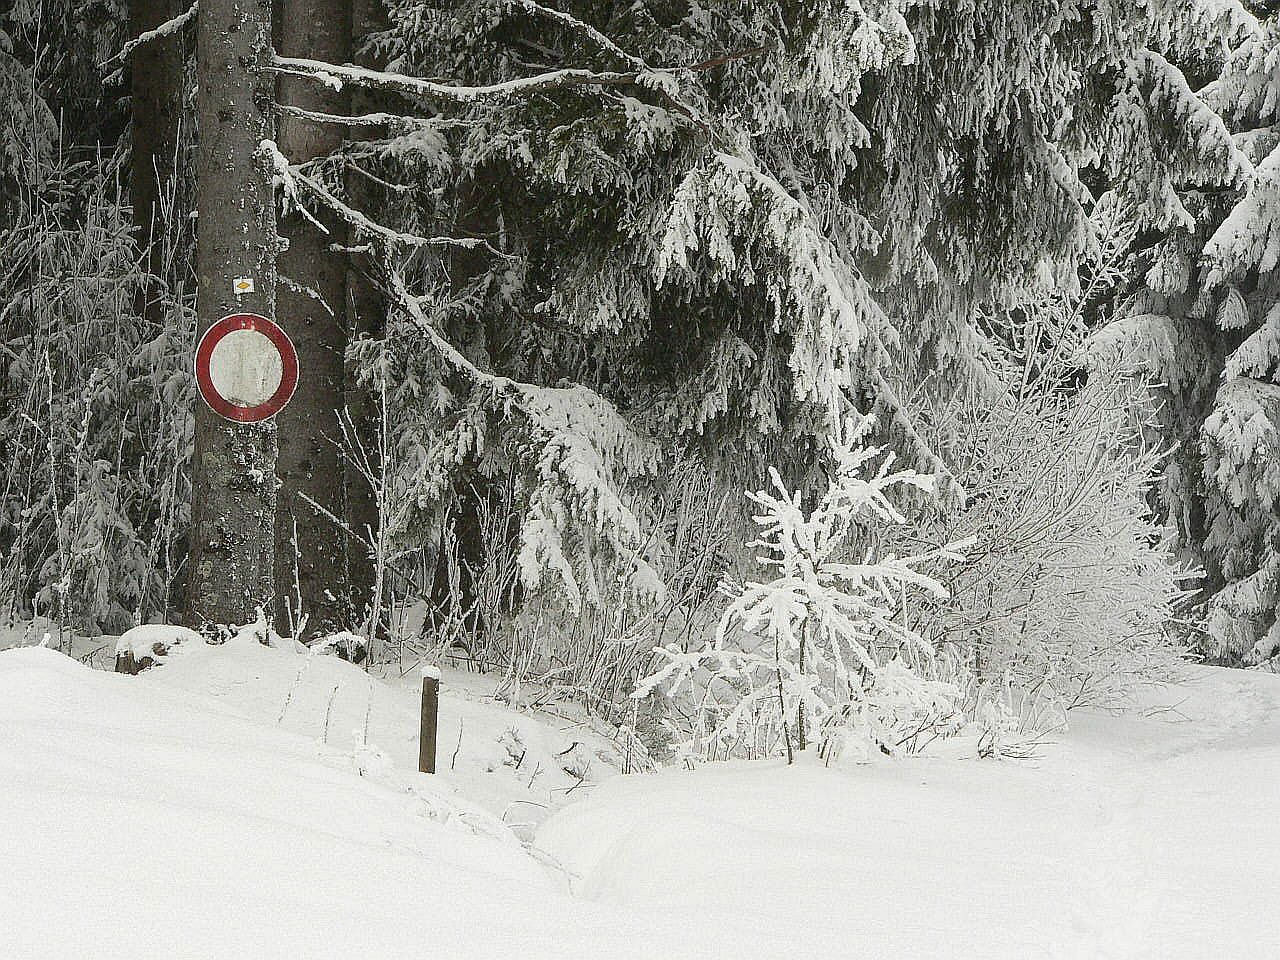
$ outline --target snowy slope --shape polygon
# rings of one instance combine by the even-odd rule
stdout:
[[[1280,956],[1280,925],[1268,903],[1280,880],[1280,676],[1189,667],[1187,684],[1148,694],[1146,708],[1123,716],[1073,714],[1072,728],[1031,763],[922,758],[845,770],[746,764],[614,780],[544,824],[537,842],[581,877],[573,886],[585,898],[656,914],[674,904],[697,903],[714,912],[746,912],[767,927],[803,911],[819,940],[844,934],[852,954],[888,958],[1111,958],[1272,960]]]
[[[652,937],[676,943],[671,956],[708,957],[708,940],[688,940],[681,931],[692,922],[693,912],[655,918],[569,899],[559,876],[528,856],[513,835],[488,835],[494,819],[431,779],[328,747],[206,695],[190,693],[168,682],[96,672],[48,649],[30,648],[0,652],[0,956],[7,960],[273,958],[524,957],[650,957]],[[712,926],[707,935],[745,957],[758,941],[754,933]]]
[[[344,752],[373,750],[398,769],[417,771],[420,703],[419,672],[379,679],[337,657],[298,655],[287,648],[268,648],[246,636],[221,646],[179,647],[161,668],[143,672],[135,681],[142,685],[206,696],[227,707]],[[617,750],[603,734],[575,717],[511,710],[490,696],[499,676],[450,671],[444,677],[438,736],[438,785],[461,793],[510,824],[537,823],[548,811],[588,786],[616,774]]]
[[[607,742],[574,725],[505,709],[464,677],[446,677],[441,755],[461,722],[462,742],[455,768],[434,779],[414,773],[416,715],[412,684],[379,682],[341,661],[236,644],[175,654],[166,665],[134,679],[92,670],[48,649],[0,651],[0,958],[197,958],[600,957],[1149,958],[1275,958],[1278,938],[1267,900],[1280,879],[1280,677],[1196,668],[1191,684],[1155,694],[1145,715],[1077,717],[1070,732],[1028,764],[937,757],[838,770],[761,763],[641,776],[608,776]],[[558,810],[541,826],[536,843],[571,873],[528,851],[502,822],[529,819],[521,799]],[[550,768],[573,743],[595,760],[589,778]],[[508,747],[513,730],[526,758],[517,766]]]

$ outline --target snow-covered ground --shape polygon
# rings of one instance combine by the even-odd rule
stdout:
[[[743,916],[764,928],[790,927],[797,942],[845,939],[851,956],[918,958],[1148,958],[1152,960],[1280,957],[1280,923],[1266,902],[1280,882],[1280,676],[1195,667],[1184,687],[1161,690],[1144,716],[1073,715],[1072,729],[1030,762],[924,758],[839,771],[755,764],[616,779],[552,819],[539,833],[539,843],[582,878],[573,885],[580,896],[654,915],[691,901],[716,914]]]
[[[1132,714],[1074,714],[1072,727],[1030,761],[978,761],[953,744],[929,757],[840,769],[755,763],[622,777],[609,738],[571,717],[513,709],[491,697],[491,680],[446,672],[442,703],[439,777],[416,774],[417,699],[414,680],[381,681],[342,661],[236,643],[183,651],[137,678],[111,675],[41,647],[0,651],[0,958],[56,958],[553,957],[1127,958],[1274,958],[1280,955],[1280,929],[1269,901],[1280,880],[1280,676],[1190,667],[1186,684],[1156,691]]]

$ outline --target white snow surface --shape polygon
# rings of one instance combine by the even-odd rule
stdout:
[[[1263,900],[1280,882],[1280,676],[1194,666],[1185,684],[1146,693],[1146,706],[1124,715],[1073,713],[1071,728],[1032,762],[984,761],[938,756],[833,771],[812,763],[790,769],[777,764],[748,764],[616,779],[552,818],[538,833],[538,844],[580,877],[573,885],[579,896],[661,916],[665,908],[696,902],[711,915],[739,914],[765,929],[794,928],[795,943],[845,942],[841,955],[886,958],[1028,958],[1202,960],[1280,957],[1280,924]]]
[[[96,671],[48,648],[0,651],[0,958],[452,958],[745,957],[1274,959],[1280,937],[1268,899],[1280,880],[1280,676],[1189,667],[1187,684],[1153,691],[1134,713],[1082,715],[1034,761],[978,761],[961,739],[928,757],[836,769],[765,762],[627,776],[612,771],[609,740],[585,725],[496,703],[480,679],[446,669],[442,683],[440,777],[415,772],[418,680],[381,681],[342,661],[260,646],[246,637],[218,647],[180,645],[163,665],[134,678]]]

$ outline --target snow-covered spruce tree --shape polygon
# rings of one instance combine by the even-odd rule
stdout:
[[[928,5],[911,2],[546,4],[531,0],[390,0],[391,29],[367,38],[362,56],[382,72],[277,57],[276,68],[324,83],[378,87],[393,103],[359,121],[370,137],[350,146],[339,163],[319,160],[280,170],[302,202],[344,210],[360,249],[375,249],[393,302],[386,348],[356,352],[383,363],[395,384],[399,468],[418,479],[415,500],[429,513],[451,474],[516,470],[524,477],[522,559],[528,586],[551,569],[572,598],[593,601],[608,566],[644,585],[653,582],[627,480],[658,474],[670,444],[692,447],[759,476],[766,461],[804,485],[832,426],[852,404],[871,410],[907,463],[938,478],[944,501],[958,492],[904,413],[903,384],[923,382],[936,393],[996,390],[988,318],[1017,317],[1014,307],[1054,284],[1074,284],[1087,233],[1088,184],[1110,183],[1137,202],[1144,226],[1178,222],[1185,173],[1199,170],[1207,183],[1234,184],[1241,174],[1238,153],[1173,64],[1211,65],[1253,21],[1240,4],[1205,0],[1141,5],[986,2]],[[358,211],[344,204],[342,167],[381,185],[382,202]]]
[[[676,644],[655,648],[662,666],[640,682],[633,696],[642,700],[659,687],[672,696],[691,695],[694,716],[685,753],[705,758],[722,749],[725,754],[770,752],[784,746],[788,759],[814,742],[828,758],[850,746],[863,756],[873,748],[892,753],[907,738],[903,728],[946,725],[958,716],[959,687],[920,676],[913,668],[919,658],[932,656],[933,649],[908,623],[903,605],[907,593],[924,592],[942,600],[948,593],[939,580],[918,568],[962,559],[961,543],[910,556],[859,554],[852,536],[866,526],[906,523],[889,498],[896,488],[929,488],[934,481],[909,469],[891,471],[895,458],[881,447],[863,447],[871,422],[850,419],[831,444],[829,485],[811,509],[806,509],[803,496],[788,489],[775,469],[769,472],[774,490],[747,494],[759,510],[758,561],[772,576],[726,588],[732,596],[713,638],[706,646],[688,649]]]
[[[1280,440],[1280,387],[1276,380],[1280,346],[1280,24],[1274,4],[1253,4],[1266,19],[1247,22],[1214,79],[1189,101],[1187,130],[1228,150],[1235,173],[1225,184],[1195,168],[1180,171],[1185,202],[1175,219],[1162,225],[1135,256],[1145,280],[1121,304],[1120,317],[1098,334],[1093,353],[1123,357],[1158,380],[1159,426],[1165,442],[1176,446],[1157,488],[1156,499],[1185,557],[1205,569],[1206,628],[1204,653],[1230,662],[1267,660],[1280,649]]]
[[[118,88],[102,88],[98,65],[118,49],[121,6],[108,0],[74,6],[67,0],[7,5],[0,12],[0,92],[6,105],[0,143],[0,616],[43,614],[76,631],[119,630],[164,613],[179,560],[175,548],[186,525],[187,489],[190,318],[183,312],[181,288],[163,291],[164,315],[160,327],[136,315],[137,294],[145,282],[122,179],[123,155],[108,139],[124,127]]]

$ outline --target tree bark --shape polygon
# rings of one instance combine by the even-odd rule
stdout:
[[[308,618],[307,635],[325,634],[352,626],[361,616],[352,594],[348,563],[362,554],[331,518],[345,517],[343,431],[347,282],[346,256],[329,248],[345,240],[344,222],[322,210],[314,214],[330,230],[327,236],[295,211],[281,220],[280,228],[289,245],[280,258],[279,314],[290,330],[303,373],[293,400],[280,415],[279,475],[281,480],[277,533],[276,575],[280,588],[280,606],[296,622],[300,609]],[[341,64],[351,60],[351,0],[288,0],[281,4],[279,39],[281,53]],[[346,130],[341,125],[315,123],[282,113],[279,123],[280,150],[294,163],[330,155],[342,147]],[[279,103],[334,114],[347,113],[350,95],[296,78],[279,79]],[[329,516],[307,502],[318,503]]]
[[[385,331],[386,303],[375,283],[370,278],[376,269],[367,256],[357,255],[348,260],[346,299],[347,327],[351,338],[381,338]],[[382,469],[381,453],[375,440],[380,434],[381,407],[376,388],[358,383],[353,365],[348,363],[344,384],[346,407],[355,430],[366,439],[370,464],[375,471]],[[379,510],[373,486],[350,461],[345,466],[346,520],[350,527],[370,542],[374,542],[379,520]],[[372,561],[359,545],[348,539],[348,584],[357,609],[362,611],[372,600],[374,573]],[[353,0],[351,30],[354,49],[365,36],[388,27],[382,0]],[[383,198],[381,190],[359,173],[348,170],[346,180],[348,196],[355,209],[373,211]],[[355,115],[374,112],[386,106],[381,95],[363,88],[352,91],[350,107]],[[351,134],[377,137],[383,134],[382,128],[355,128]],[[362,66],[377,68],[384,64],[363,61],[353,49],[353,58]]]
[[[273,131],[273,80],[262,70],[271,56],[271,0],[202,0],[197,23],[198,115],[200,138],[197,156],[197,317],[200,332],[228,313],[252,312],[275,317],[275,263],[278,250],[271,171],[259,156],[259,146]],[[276,423],[240,424],[223,419],[197,398],[192,473],[192,525],[191,574],[187,599],[187,621],[193,626],[248,623],[260,607],[270,613],[275,590],[273,571],[276,500]],[[231,286],[237,276],[253,277],[256,291],[237,297]]]
[[[179,35],[157,38],[134,49],[130,57],[131,111],[131,155],[130,188],[135,223],[139,231],[139,241],[146,254],[148,273],[161,276],[163,266],[155,239],[163,235],[163,215],[159,198],[177,176],[178,130],[182,112],[183,40]],[[129,36],[136,37],[159,26],[181,13],[178,0],[129,0]]]

